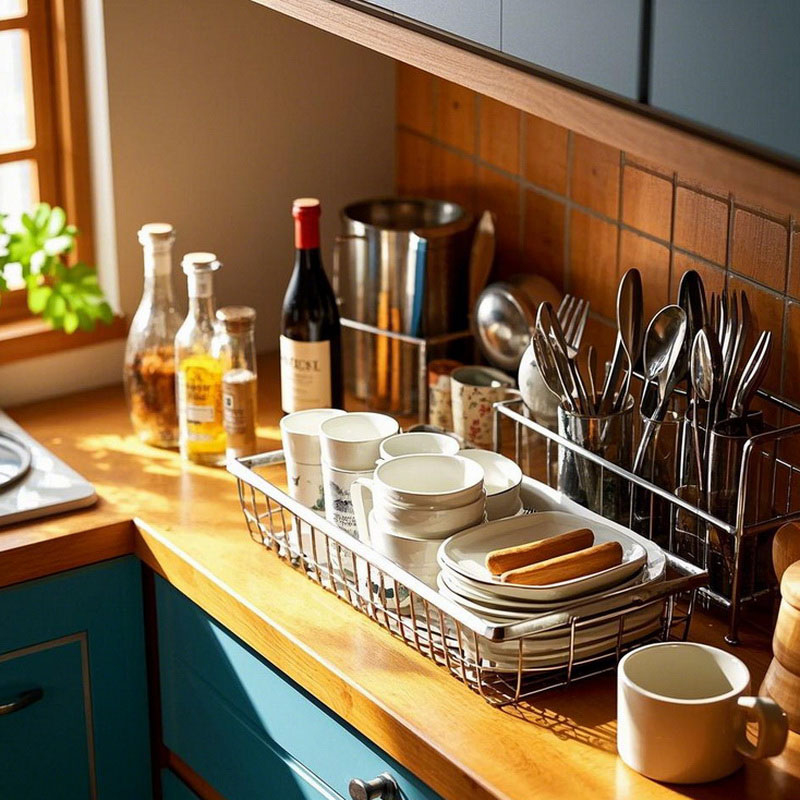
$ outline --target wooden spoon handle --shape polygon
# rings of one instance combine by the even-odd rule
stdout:
[[[486,568],[494,575],[500,575],[505,572],[587,548],[591,547],[594,542],[594,535],[589,528],[578,529],[541,540],[521,545],[495,550],[486,555]]]
[[[502,574],[501,581],[507,583],[536,586],[550,584],[585,576],[616,566],[622,562],[623,550],[619,542],[612,541],[546,560],[539,563],[508,571]]]

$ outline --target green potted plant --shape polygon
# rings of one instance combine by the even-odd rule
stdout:
[[[68,224],[64,210],[41,202],[29,213],[21,214],[21,224],[12,230],[8,229],[8,215],[0,213],[0,300],[8,287],[8,267],[19,264],[27,292],[28,307],[32,313],[39,315],[53,327],[71,333],[79,329],[92,330],[98,321],[109,325],[113,319],[113,312],[98,282],[96,269],[82,262],[69,266],[67,256],[73,249],[78,232],[74,225]]]

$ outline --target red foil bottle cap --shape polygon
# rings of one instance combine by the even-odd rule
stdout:
[[[319,247],[319,220],[321,213],[320,201],[315,198],[299,198],[293,201],[292,212],[295,222],[295,247],[299,249],[311,249]]]

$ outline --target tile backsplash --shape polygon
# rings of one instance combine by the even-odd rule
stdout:
[[[680,277],[688,268],[699,271],[709,291],[746,288],[758,326],[773,331],[776,341],[766,387],[800,403],[800,229],[797,216],[789,217],[750,205],[745,197],[734,197],[725,186],[701,184],[669,168],[618,150],[431,75],[397,63],[397,192],[452,199],[475,211],[489,208],[497,214],[498,244],[494,278],[499,279],[518,272],[533,272],[546,276],[561,289],[591,299],[593,315],[585,341],[594,340],[601,354],[609,358],[613,345],[616,289],[620,274],[634,265],[643,272],[647,321],[657,309],[676,298]]]

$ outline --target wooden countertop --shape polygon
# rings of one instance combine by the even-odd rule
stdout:
[[[111,387],[8,410],[32,435],[94,483],[101,502],[91,509],[0,530],[0,586],[133,552],[298,683],[449,800],[497,798],[520,800],[580,797],[648,800],[666,798],[800,798],[800,736],[792,734],[785,754],[767,762],[750,763],[732,777],[711,785],[683,787],[653,783],[625,767],[615,754],[615,697],[613,677],[593,679],[564,690],[541,694],[523,708],[494,709],[444,671],[290,568],[248,538],[233,478],[223,470],[184,465],[175,453],[145,447],[131,433],[121,387]],[[264,450],[280,447],[277,360],[269,357],[262,363],[260,434]],[[770,658],[765,640],[745,631],[744,644],[734,651],[749,663],[756,687]],[[692,638],[721,645],[722,624],[698,614],[692,628]]]

